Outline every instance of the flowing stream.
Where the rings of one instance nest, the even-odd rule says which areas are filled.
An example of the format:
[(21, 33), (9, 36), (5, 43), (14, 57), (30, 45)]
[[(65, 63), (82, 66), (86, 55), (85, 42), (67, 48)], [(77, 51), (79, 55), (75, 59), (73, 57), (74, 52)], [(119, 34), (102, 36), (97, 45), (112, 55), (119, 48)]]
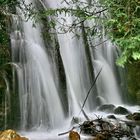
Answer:
[[(121, 90), (120, 77), (119, 71), (115, 65), (115, 61), (117, 57), (117, 53), (115, 48), (110, 41), (107, 41), (97, 47), (97, 49), (93, 48), (89, 48), (87, 52), (85, 45), (84, 40), (81, 36), (79, 39), (75, 37), (73, 33), (59, 34), (56, 33), (55, 37), (59, 45), (58, 49), (55, 43), (47, 44), (50, 40), (44, 39), (42, 35), (42, 24), (35, 23), (30, 19), (27, 21), (25, 21), (24, 17), (19, 9), (17, 9), (18, 14), (23, 16), (17, 17), (13, 17), (13, 31), (11, 35), (12, 52), (13, 62), (18, 66), (16, 80), (14, 81), (18, 82), (18, 88), (20, 107), (20, 113), (21, 119), (20, 130), (32, 140), (59, 139), (55, 134), (65, 129), (69, 128), (71, 117), (78, 115), (86, 97), (89, 90), (96, 76), (102, 67), (101, 73), (96, 83), (96, 84), (90, 94), (84, 108), (87, 113), (91, 113), (97, 106), (96, 102), (96, 98), (98, 97), (103, 99), (104, 103), (110, 103), (118, 105), (123, 103), (121, 95)], [(68, 5), (61, 3), (61, 0), (40, 0), (40, 4), (45, 8), (59, 8)], [(64, 79), (61, 78), (60, 71), (58, 68), (58, 63), (53, 54), (51, 50), (55, 50), (59, 49), (58, 53), (62, 61), (60, 62), (63, 69), (61, 73), (63, 73)], [(73, 19), (66, 15), (66, 23), (71, 23)], [(60, 84), (65, 85), (65, 90), (60, 94), (61, 89)], [(35, 4), (32, 0), (24, 0), (27, 4), (31, 2)], [(61, 15), (57, 17), (61, 22), (61, 18), (65, 15)], [(101, 42), (94, 40), (95, 41), (91, 42), (97, 44)], [(32, 132), (28, 133), (24, 130), (31, 130)], [(78, 32), (82, 35), (82, 30)], [(61, 137), (61, 139), (67, 139), (62, 137)], [(56, 30), (60, 30), (57, 27)], [(56, 25), (59, 27), (59, 24)], [(50, 130), (54, 130), (53, 132)]]

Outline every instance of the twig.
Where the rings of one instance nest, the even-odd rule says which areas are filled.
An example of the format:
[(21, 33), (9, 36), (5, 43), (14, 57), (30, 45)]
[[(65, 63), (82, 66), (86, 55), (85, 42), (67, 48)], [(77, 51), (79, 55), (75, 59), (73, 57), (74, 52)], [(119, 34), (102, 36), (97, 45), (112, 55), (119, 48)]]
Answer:
[(89, 121), (90, 121), (89, 117), (87, 115), (84, 110), (83, 108), (81, 111), (86, 119)]
[(94, 86), (102, 70), (102, 67), (95, 78), (95, 81), (94, 79), (93, 83), (90, 88), (88, 92), (87, 91), (87, 95), (84, 101), (80, 111), (79, 114), (81, 113), (84, 107), (90, 93), (90, 92)]
[(98, 115), (94, 114), (98, 120), (102, 120), (103, 116)]
[(80, 126), (74, 126), (76, 127), (71, 127), (73, 128), (68, 131), (61, 133), (58, 134), (58, 136), (65, 135), (76, 128)]
[(104, 9), (100, 11), (97, 11), (95, 14), (101, 13), (109, 9), (107, 8)]
[(109, 40), (107, 39), (98, 44), (93, 45), (95, 46), (90, 46), (96, 48), (98, 46), (106, 42), (107, 41)]

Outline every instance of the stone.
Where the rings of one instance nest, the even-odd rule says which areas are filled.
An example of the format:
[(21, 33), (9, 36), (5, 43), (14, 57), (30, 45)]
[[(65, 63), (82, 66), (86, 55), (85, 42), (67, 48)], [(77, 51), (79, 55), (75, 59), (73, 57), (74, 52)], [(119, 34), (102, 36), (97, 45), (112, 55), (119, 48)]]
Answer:
[(114, 114), (118, 114), (123, 115), (130, 114), (130, 111), (129, 111), (125, 108), (121, 106), (119, 106), (114, 110)]
[(92, 140), (107, 140), (107, 138), (102, 134), (97, 134), (95, 138)]
[(135, 112), (135, 113), (127, 115), (126, 118), (132, 120), (136, 121), (140, 121), (140, 113), (139, 112)]
[(70, 131), (69, 134), (69, 140), (80, 140), (80, 134), (79, 136), (78, 132), (74, 131)]
[(105, 100), (102, 96), (97, 96), (96, 99), (96, 104), (97, 106), (101, 106), (101, 105), (105, 104), (106, 101)]
[(10, 130), (5, 130), (0, 132), (0, 140), (29, 140), (27, 138), (23, 137), (22, 138), (19, 134), (18, 135), (16, 131), (9, 129)]
[(96, 130), (96, 125), (91, 121), (85, 121), (81, 126), (80, 128), (81, 132), (82, 133), (88, 135), (94, 135)]
[(101, 105), (98, 109), (98, 111), (101, 111), (109, 113), (113, 113), (114, 109), (115, 109), (115, 105), (111, 104), (103, 104), (105, 105)]
[(116, 120), (117, 118), (113, 115), (108, 115), (107, 118)]

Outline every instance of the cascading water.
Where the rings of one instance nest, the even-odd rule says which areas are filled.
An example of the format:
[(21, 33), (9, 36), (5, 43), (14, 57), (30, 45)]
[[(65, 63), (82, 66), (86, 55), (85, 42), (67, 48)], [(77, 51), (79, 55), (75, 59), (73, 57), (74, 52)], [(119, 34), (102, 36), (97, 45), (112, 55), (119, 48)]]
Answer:
[[(65, 115), (66, 114), (62, 103), (64, 99), (60, 97), (59, 89), (56, 84), (56, 78), (58, 69), (52, 66), (52, 59), (48, 54), (43, 38), (41, 34), (41, 25), (37, 24), (33, 28), (33, 21), (29, 19), (26, 23), (24, 19), (22, 15), (22, 19), (18, 18), (14, 18), (14, 31), (11, 35), (12, 50), (13, 58), (13, 62), (17, 64), (19, 67), (17, 70), (17, 77), (19, 97), (20, 102), (21, 124), (21, 128), (24, 129), (28, 128), (33, 129), (40, 128), (49, 128), (53, 129), (62, 126), (62, 123), (66, 120)], [(85, 49), (84, 39), (73, 38), (74, 34), (72, 33), (68, 33), (64, 34), (57, 34), (57, 36), (62, 62), (64, 66), (65, 75), (66, 79), (68, 104), (68, 111), (69, 117), (72, 117), (80, 112), (80, 109), (86, 97), (87, 93), (91, 86), (94, 77), (91, 77), (90, 73), (93, 69), (89, 69), (88, 62), (87, 53)], [(90, 54), (92, 58), (93, 63), (91, 67), (94, 67), (94, 72), (95, 77), (102, 67), (102, 71), (96, 84), (97, 90), (97, 94), (102, 97), (107, 103), (120, 104), (122, 103), (120, 95), (120, 89), (115, 77), (116, 75), (116, 70), (113, 62), (109, 59), (114, 60), (115, 54), (114, 46), (110, 42), (106, 41), (103, 45), (99, 45), (97, 49), (90, 49)], [(92, 93), (96, 94), (92, 91), (87, 101), (84, 109), (88, 112), (92, 109), (96, 107), (94, 102), (96, 97)], [(48, 1), (50, 0), (42, 1), (40, 0), (44, 8), (60, 8), (60, 1)], [(66, 16), (66, 22), (70, 24), (73, 19)], [(28, 3), (33, 2), (29, 0), (24, 0)], [(20, 16), (21, 12), (18, 8), (18, 13)], [(100, 43), (97, 40), (95, 43), (96, 44)], [(57, 18), (61, 19), (62, 15)]]
[[(64, 34), (57, 34), (61, 57), (63, 62), (66, 75), (67, 90), (69, 105), (69, 111), (71, 115), (78, 115), (76, 114), (80, 111), (80, 107), (84, 101), (87, 92), (91, 85), (90, 77), (88, 67), (85, 49), (84, 42), (82, 38), (78, 39), (75, 37), (74, 33), (68, 33), (68, 32)], [(60, 0), (56, 2), (52, 1), (45, 1), (43, 4), (45, 8), (61, 8), (65, 6), (67, 7), (68, 5), (64, 3), (62, 5)], [(57, 25), (58, 28), (56, 29), (59, 33), (59, 26), (62, 26), (59, 23), (63, 22), (62, 18), (64, 17), (62, 16), (66, 16), (65, 23), (66, 24), (72, 24), (72, 22), (73, 18), (68, 16), (68, 15), (63, 15), (63, 14), (58, 16), (57, 20), (59, 20), (59, 22)], [(90, 101), (92, 102), (88, 102), (86, 106), (87, 109), (89, 110), (93, 105), (93, 100)]]
[(3, 72), (3, 79), (5, 83), (6, 87), (5, 92), (4, 99), (3, 103), (2, 103), (5, 109), (4, 110), (4, 118), (5, 122), (4, 123), (4, 129), (8, 128), (7, 127), (8, 113), (9, 112), (11, 107), (10, 96), (9, 86), (9, 82), (5, 74)]
[[(36, 25), (36, 28), (33, 27), (33, 23), (30, 19), (28, 22), (22, 22), (22, 25), (17, 25), (21, 27), (23, 32), (15, 30), (12, 34), (11, 40), (12, 40), (13, 55), (18, 55), (18, 58), (14, 57), (13, 61), (19, 64), (21, 69), (18, 72), (18, 81), (20, 101), (20, 107), (22, 127), (25, 129), (27, 127), (32, 128), (36, 127), (40, 127), (42, 125), (45, 127), (49, 126), (50, 127), (57, 127), (59, 123), (63, 120), (64, 116), (64, 114), (61, 106), (62, 106), (58, 95), (54, 80), (50, 62), (46, 52), (45, 49), (43, 41), (41, 37), (41, 33), (39, 25)], [(58, 114), (59, 111), (59, 116)]]
[[(115, 60), (116, 56), (115, 48), (110, 41), (107, 41), (103, 44), (98, 46), (95, 51), (96, 51), (95, 56), (94, 62), (95, 70), (95, 75), (97, 75), (97, 70), (98, 72), (101, 67), (102, 69), (102, 71), (98, 79), (96, 84), (97, 86), (98, 95), (102, 97), (106, 100), (106, 103), (118, 104), (122, 104), (121, 97), (120, 95), (121, 91), (119, 85), (118, 85), (116, 77), (119, 76), (116, 73), (116, 68), (114, 64)], [(97, 41), (96, 43), (98, 44)], [(103, 42), (102, 40), (101, 42)], [(113, 59), (114, 61), (112, 61)]]

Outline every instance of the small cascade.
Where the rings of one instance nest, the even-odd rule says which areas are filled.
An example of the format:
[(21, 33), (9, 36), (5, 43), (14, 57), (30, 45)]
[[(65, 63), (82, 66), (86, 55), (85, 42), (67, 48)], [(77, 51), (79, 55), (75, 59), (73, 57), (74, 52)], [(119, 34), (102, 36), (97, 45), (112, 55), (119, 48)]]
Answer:
[(5, 66), (8, 66), (6, 65), (2, 65), (0, 68), (0, 125), (1, 129), (6, 129), (9, 125), (10, 120), (9, 122), (9, 120), (11, 112), (11, 98), (10, 89), (9, 78), (7, 74), (7, 72), (5, 68)]
[[(98, 93), (99, 96), (103, 97), (106, 101), (106, 103), (118, 104), (122, 104), (121, 97), (121, 93), (120, 86), (117, 81), (119, 80), (115, 77), (119, 76), (116, 71), (117, 71), (115, 64), (116, 58), (117, 58), (115, 48), (112, 43), (108, 40), (106, 42), (101, 45), (97, 46), (95, 50), (95, 56), (94, 61), (95, 75), (97, 75), (97, 73), (102, 67), (102, 71), (97, 81), (96, 85)], [(103, 42), (102, 40), (101, 42)]]
[(6, 87), (5, 91), (4, 104), (4, 109), (5, 107), (4, 114), (4, 118), (5, 116), (4, 121), (5, 119), (4, 124), (4, 129), (8, 128), (7, 127), (8, 121), (7, 123), (8, 119), (8, 115), (11, 110), (10, 111), (11, 107), (10, 94), (9, 87), (9, 83), (7, 78), (6, 75), (3, 75), (3, 78), (5, 82)]

